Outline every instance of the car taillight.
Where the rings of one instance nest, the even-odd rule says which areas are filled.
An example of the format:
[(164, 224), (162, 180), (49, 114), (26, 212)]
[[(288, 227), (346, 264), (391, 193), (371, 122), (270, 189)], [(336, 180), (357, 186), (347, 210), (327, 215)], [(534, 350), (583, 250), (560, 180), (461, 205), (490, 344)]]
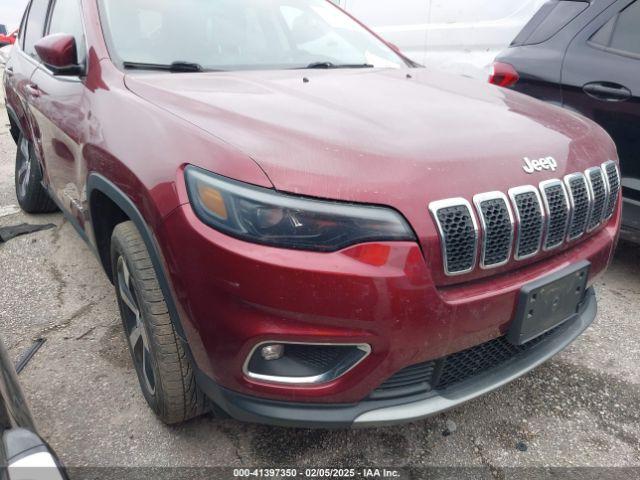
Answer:
[(492, 84), (503, 87), (510, 87), (514, 85), (519, 81), (520, 77), (518, 73), (512, 65), (500, 62), (494, 62), (491, 68), (491, 73), (488, 81)]

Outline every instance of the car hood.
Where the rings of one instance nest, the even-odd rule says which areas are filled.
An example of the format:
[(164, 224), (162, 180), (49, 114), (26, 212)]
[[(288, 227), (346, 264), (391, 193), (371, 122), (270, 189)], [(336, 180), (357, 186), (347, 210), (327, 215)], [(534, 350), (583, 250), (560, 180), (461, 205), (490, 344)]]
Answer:
[[(418, 199), (422, 208), (430, 201), (457, 196), (471, 197), (474, 193), (498, 190), (558, 177), (601, 163), (610, 154), (608, 142), (601, 142), (602, 132), (591, 121), (517, 93), (465, 78), (416, 69), (405, 70), (372, 69), (368, 70), (302, 70), (179, 74), (134, 73), (124, 80), (131, 91), (240, 150), (257, 162), (278, 190), (321, 197), (393, 205), (400, 209)], [(529, 175), (523, 170), (524, 158), (537, 159), (551, 156), (557, 160), (558, 169)], [(207, 169), (207, 159), (187, 159)]]

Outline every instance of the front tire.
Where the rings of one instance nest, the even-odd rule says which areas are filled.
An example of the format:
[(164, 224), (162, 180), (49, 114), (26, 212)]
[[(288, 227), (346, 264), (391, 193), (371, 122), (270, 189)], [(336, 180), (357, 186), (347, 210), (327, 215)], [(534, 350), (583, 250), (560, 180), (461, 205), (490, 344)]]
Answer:
[(162, 421), (168, 424), (177, 424), (198, 416), (206, 411), (206, 400), (196, 383), (193, 369), (182, 342), (176, 333), (148, 251), (139, 232), (131, 221), (116, 226), (112, 236), (111, 249), (112, 269), (118, 302), (125, 333), (142, 392), (149, 406)]
[(37, 161), (32, 143), (23, 135), (21, 134), (18, 140), (18, 147), (16, 156), (15, 177), (15, 186), (17, 199), (20, 206), (24, 212), (32, 214), (57, 212), (57, 207), (42, 184), (42, 174), (40, 166)]

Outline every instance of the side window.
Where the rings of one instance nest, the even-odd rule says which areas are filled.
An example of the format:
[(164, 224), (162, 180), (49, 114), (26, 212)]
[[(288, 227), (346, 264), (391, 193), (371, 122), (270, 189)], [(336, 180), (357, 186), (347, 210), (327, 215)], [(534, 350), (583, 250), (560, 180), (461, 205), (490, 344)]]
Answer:
[(30, 8), (26, 25), (26, 30), (24, 34), (24, 52), (37, 59), (37, 55), (34, 46), (43, 36), (49, 2), (49, 0), (33, 0)]
[(83, 26), (81, 8), (79, 0), (55, 0), (50, 20), (48, 32), (50, 34), (62, 33), (74, 36), (77, 45), (78, 63), (83, 64), (86, 58), (86, 44)]
[(636, 54), (640, 54), (640, 2), (636, 1), (620, 13), (612, 38), (611, 44), (611, 48), (618, 50), (630, 52)]
[(26, 25), (28, 16), (29, 6), (27, 6), (23, 15), (21, 21), (18, 33), (18, 40), (17, 42), (22, 49), (24, 50), (24, 42), (26, 30)]
[(591, 42), (613, 50), (630, 53), (634, 55), (640, 55), (640, 30), (637, 25), (640, 25), (640, 1), (636, 1), (616, 15), (608, 22), (591, 38)]

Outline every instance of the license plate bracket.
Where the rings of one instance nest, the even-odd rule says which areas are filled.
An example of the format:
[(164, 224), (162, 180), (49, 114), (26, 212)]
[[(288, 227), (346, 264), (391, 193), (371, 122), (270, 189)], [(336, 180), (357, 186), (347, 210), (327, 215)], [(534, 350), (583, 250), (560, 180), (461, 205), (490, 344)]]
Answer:
[(506, 338), (514, 345), (522, 345), (540, 336), (574, 317), (585, 300), (590, 263), (586, 261), (582, 261), (556, 273), (523, 286), (520, 293), (516, 315)]

